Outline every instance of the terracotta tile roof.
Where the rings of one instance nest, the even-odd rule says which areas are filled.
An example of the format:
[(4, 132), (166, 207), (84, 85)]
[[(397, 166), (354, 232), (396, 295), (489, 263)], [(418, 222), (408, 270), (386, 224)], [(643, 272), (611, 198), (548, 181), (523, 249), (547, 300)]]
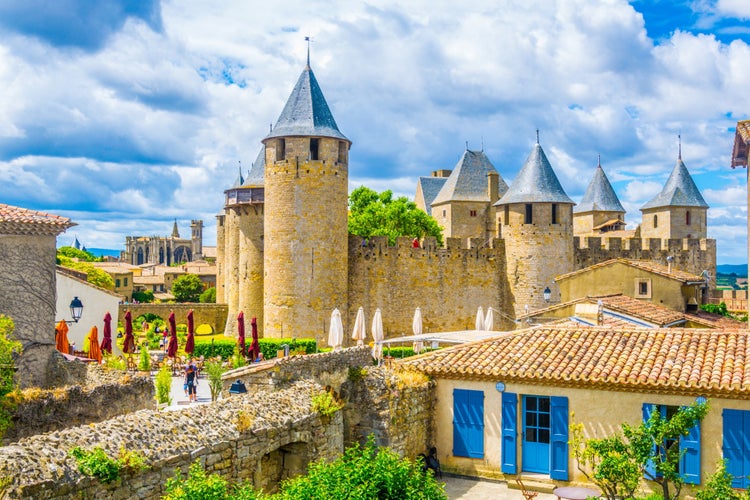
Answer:
[(735, 138), (732, 155), (731, 167), (734, 168), (739, 166), (744, 167), (748, 167), (748, 145), (750, 145), (750, 120), (746, 120), (737, 122)]
[(734, 399), (750, 399), (750, 337), (747, 332), (673, 328), (617, 330), (599, 327), (583, 328), (539, 327), (505, 334), (498, 337), (435, 351), (404, 360), (401, 364), (439, 378), (486, 380), (622, 391), (655, 392), (671, 393), (678, 392), (699, 395), (728, 397)]
[(591, 270), (609, 266), (618, 263), (641, 269), (648, 272), (683, 282), (701, 282), (705, 280), (698, 275), (678, 270), (672, 267), (671, 272), (668, 267), (651, 261), (641, 260), (617, 259), (611, 259), (579, 270), (556, 277), (555, 281), (563, 280), (587, 272)]
[(692, 313), (686, 313), (685, 316), (688, 321), (704, 324), (708, 326), (727, 330), (730, 329), (735, 329), (746, 330), (748, 327), (748, 323), (714, 313), (710, 313), (706, 311), (700, 310)]
[(71, 222), (69, 218), (37, 211), (22, 208), (0, 203), (0, 234), (31, 235), (57, 235), (76, 224)]
[(659, 326), (664, 326), (686, 320), (684, 313), (653, 303), (637, 299), (624, 295), (614, 295), (600, 298), (590, 297), (592, 301), (602, 300), (603, 305), (606, 309), (644, 320), (655, 324)]
[(736, 130), (746, 144), (750, 144), (750, 120), (746, 120), (744, 121), (739, 121), (736, 126)]

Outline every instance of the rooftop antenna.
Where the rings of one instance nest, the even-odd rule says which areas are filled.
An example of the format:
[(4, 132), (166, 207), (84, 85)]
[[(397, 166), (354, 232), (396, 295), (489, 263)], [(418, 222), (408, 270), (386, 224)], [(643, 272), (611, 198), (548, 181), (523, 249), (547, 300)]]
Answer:
[(536, 132), (536, 143), (539, 144), (539, 130), (537, 127)]
[(681, 134), (678, 134), (678, 159), (681, 160)]

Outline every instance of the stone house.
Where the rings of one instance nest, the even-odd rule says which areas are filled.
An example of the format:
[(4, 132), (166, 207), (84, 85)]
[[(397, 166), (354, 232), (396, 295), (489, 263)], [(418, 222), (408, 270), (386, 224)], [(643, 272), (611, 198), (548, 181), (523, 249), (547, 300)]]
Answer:
[(56, 315), (56, 237), (75, 224), (65, 217), (12, 206), (0, 203), (0, 313), (11, 317), (15, 324), (15, 336), (22, 344), (23, 352), (16, 363), (19, 383), (24, 387), (36, 386), (47, 387), (54, 383), (55, 373), (55, 349), (54, 326)]
[(621, 259), (613, 259), (578, 270), (555, 278), (560, 287), (563, 302), (593, 295), (623, 294), (643, 301), (665, 306), (676, 311), (697, 311), (698, 305), (706, 302), (704, 295), (707, 288), (707, 277), (697, 275), (650, 262)]
[(621, 422), (636, 425), (654, 411), (668, 412), (707, 397), (711, 408), (707, 417), (679, 442), (684, 454), (679, 469), (688, 484), (703, 485), (722, 457), (728, 459), (728, 471), (736, 477), (734, 487), (750, 487), (750, 447), (740, 444), (750, 442), (750, 372), (744, 362), (750, 352), (750, 339), (744, 331), (681, 329), (650, 329), (572, 328), (546, 326), (509, 333), (494, 338), (436, 351), (405, 360), (403, 366), (426, 373), (435, 381), (434, 441), (444, 470), (465, 475), (508, 479), (518, 474), (543, 482), (565, 484), (586, 481), (578, 470), (568, 444), (570, 423), (583, 423), (586, 437), (603, 437), (619, 430)]

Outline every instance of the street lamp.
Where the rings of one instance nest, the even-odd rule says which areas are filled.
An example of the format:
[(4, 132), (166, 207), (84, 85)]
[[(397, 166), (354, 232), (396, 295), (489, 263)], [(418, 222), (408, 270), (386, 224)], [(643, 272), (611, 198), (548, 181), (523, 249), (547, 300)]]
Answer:
[(76, 295), (70, 304), (70, 309), (73, 320), (73, 322), (77, 323), (81, 317), (83, 308), (83, 305), (80, 299)]
[(551, 289), (550, 291), (549, 287), (546, 287), (543, 292), (543, 296), (545, 301), (548, 303), (550, 302), (551, 296)]

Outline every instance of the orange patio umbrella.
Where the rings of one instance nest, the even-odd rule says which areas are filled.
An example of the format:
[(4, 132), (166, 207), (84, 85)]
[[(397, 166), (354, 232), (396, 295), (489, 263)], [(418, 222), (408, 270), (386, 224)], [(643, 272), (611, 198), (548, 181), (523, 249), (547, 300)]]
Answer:
[(61, 352), (68, 354), (70, 353), (70, 348), (68, 339), (67, 334), (69, 329), (65, 320), (61, 320), (55, 328), (56, 332), (56, 349)]
[(98, 329), (95, 325), (91, 329), (88, 337), (89, 341), (89, 358), (95, 360), (100, 364), (102, 360), (102, 355), (99, 344), (98, 335)]

